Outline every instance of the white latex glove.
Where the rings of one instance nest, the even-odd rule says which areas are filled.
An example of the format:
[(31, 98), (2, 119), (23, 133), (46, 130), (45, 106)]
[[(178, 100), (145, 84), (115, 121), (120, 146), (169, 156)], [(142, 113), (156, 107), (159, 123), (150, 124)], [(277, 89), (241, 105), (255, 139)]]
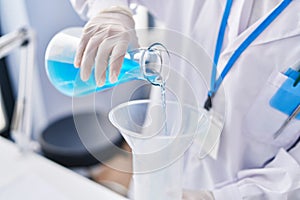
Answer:
[(81, 39), (75, 57), (74, 65), (81, 68), (80, 75), (82, 80), (85, 81), (89, 79), (94, 63), (95, 65), (95, 78), (98, 86), (103, 86), (106, 78), (106, 69), (109, 61), (110, 66), (109, 77), (110, 82), (116, 82), (123, 62), (124, 56), (129, 46), (132, 48), (138, 47), (137, 37), (134, 29), (135, 25), (131, 12), (127, 7), (115, 6), (100, 12), (85, 25)]
[(214, 200), (214, 197), (211, 191), (205, 190), (200, 191), (184, 190), (183, 193), (183, 200)]

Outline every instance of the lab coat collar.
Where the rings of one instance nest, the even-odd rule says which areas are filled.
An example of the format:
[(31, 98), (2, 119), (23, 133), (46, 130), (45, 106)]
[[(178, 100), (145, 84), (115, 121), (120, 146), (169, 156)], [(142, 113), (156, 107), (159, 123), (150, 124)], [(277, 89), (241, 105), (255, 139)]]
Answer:
[[(286, 9), (279, 15), (261, 35), (252, 42), (250, 46), (260, 45), (287, 38), (295, 36), (300, 34), (300, 15), (299, 11), (300, 7), (300, 1), (293, 1)], [(269, 12), (255, 23), (249, 27), (239, 35), (224, 49), (223, 54), (230, 54), (237, 49), (240, 44), (248, 37), (275, 8)], [(234, 23), (238, 22), (233, 22), (233, 18), (227, 22), (229, 28), (233, 27)]]

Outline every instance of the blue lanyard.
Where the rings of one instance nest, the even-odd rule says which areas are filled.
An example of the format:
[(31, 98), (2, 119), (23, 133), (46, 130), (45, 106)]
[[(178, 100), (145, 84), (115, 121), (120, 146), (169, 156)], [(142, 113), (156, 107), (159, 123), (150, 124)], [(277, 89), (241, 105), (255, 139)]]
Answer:
[(270, 25), (289, 4), (293, 0), (283, 0), (281, 4), (258, 26), (242, 43), (234, 52), (225, 66), (218, 79), (216, 79), (216, 75), (218, 62), (224, 38), (227, 22), (231, 8), (232, 4), (232, 0), (227, 0), (226, 6), (224, 12), (220, 26), (215, 51), (212, 69), (210, 89), (208, 93), (208, 98), (205, 103), (204, 107), (208, 110), (212, 107), (212, 98), (219, 88), (222, 82), (239, 57), (252, 42)]

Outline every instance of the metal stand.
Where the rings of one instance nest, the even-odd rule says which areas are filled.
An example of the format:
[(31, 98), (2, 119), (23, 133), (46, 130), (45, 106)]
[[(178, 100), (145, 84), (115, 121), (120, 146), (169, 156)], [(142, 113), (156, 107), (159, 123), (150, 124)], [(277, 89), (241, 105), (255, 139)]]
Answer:
[(18, 92), (13, 116), (11, 132), (13, 138), (19, 147), (21, 151), (25, 151), (30, 150), (31, 137), (32, 127), (32, 112), (31, 108), (32, 98), (32, 78), (34, 66), (35, 56), (35, 35), (33, 31), (29, 29), (23, 28), (19, 30), (5, 35), (0, 38), (0, 58), (1, 58), (7, 55), (13, 50), (20, 47), (21, 53)]

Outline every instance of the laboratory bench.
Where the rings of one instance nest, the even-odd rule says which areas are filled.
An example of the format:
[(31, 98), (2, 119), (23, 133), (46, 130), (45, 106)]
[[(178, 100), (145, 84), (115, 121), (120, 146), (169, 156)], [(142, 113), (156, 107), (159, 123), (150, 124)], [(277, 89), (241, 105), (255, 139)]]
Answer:
[(81, 200), (85, 199), (94, 200), (125, 200), (127, 199), (106, 188), (80, 175), (37, 154), (32, 152), (23, 153), (19, 151), (16, 145), (7, 139), (0, 137), (0, 200), (17, 200), (21, 199), (28, 200), (41, 200), (39, 199), (48, 200)]

